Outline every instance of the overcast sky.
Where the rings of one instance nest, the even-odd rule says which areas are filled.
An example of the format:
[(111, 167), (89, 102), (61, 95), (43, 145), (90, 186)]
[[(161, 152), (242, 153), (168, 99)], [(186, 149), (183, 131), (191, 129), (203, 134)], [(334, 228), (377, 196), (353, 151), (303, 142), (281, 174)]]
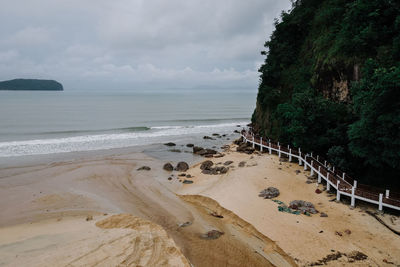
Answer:
[(0, 81), (15, 78), (38, 78), (55, 79), (63, 83), (66, 89), (142, 90), (184, 88), (240, 88), (256, 91), (258, 82), (258, 69), (263, 60), (260, 51), (272, 32), (274, 18), (278, 18), (282, 10), (289, 10), (290, 0), (110, 0), (0, 0)]

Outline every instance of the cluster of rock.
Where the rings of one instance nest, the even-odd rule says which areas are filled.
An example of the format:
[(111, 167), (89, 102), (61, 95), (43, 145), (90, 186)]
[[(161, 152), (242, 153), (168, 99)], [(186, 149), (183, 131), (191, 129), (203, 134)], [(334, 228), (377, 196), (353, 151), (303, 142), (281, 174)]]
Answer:
[(201, 169), (203, 174), (215, 175), (227, 173), (229, 169), (227, 167), (223, 166), (217, 166), (213, 167), (214, 163), (212, 161), (208, 160), (206, 161), (205, 161), (201, 164), (200, 169)]
[(273, 187), (268, 187), (268, 188), (261, 191), (258, 196), (267, 199), (275, 198), (275, 197), (279, 196), (280, 192), (277, 188)]
[(167, 171), (172, 171), (174, 170), (183, 172), (188, 170), (189, 169), (189, 165), (185, 162), (179, 162), (175, 168), (173, 166), (171, 163), (168, 163), (164, 164), (163, 169)]
[(293, 210), (297, 210), (304, 214), (308, 213), (313, 214), (315, 214), (319, 212), (316, 210), (314, 205), (310, 202), (305, 201), (301, 200), (294, 200), (290, 202), (289, 208), (290, 208)]
[(223, 154), (219, 153), (215, 150), (201, 147), (197, 146), (193, 146), (193, 153), (201, 156), (208, 157), (223, 157)]

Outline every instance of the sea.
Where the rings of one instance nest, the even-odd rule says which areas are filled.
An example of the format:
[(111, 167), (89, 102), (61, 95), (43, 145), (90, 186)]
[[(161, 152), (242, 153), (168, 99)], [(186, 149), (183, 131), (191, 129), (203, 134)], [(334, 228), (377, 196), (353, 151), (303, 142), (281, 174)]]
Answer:
[[(230, 92), (226, 90), (222, 91), (181, 90), (174, 92), (128, 92), (77, 90), (73, 91), (50, 92), (40, 91), (0, 91), (0, 158), (11, 158), (24, 156), (45, 155), (83, 151), (91, 151), (159, 144), (174, 142), (180, 147), (184, 147), (188, 143), (212, 147), (217, 147), (224, 143), (230, 142), (236, 135), (234, 131), (239, 130), (250, 122), (251, 115), (255, 107), (256, 97), (256, 92), (249, 90)], [(204, 136), (210, 136), (214, 139), (203, 139)]]

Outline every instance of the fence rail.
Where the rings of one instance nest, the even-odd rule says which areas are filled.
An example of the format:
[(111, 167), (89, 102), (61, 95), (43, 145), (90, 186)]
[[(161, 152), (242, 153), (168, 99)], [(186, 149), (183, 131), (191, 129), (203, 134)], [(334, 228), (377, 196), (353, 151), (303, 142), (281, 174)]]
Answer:
[(336, 191), (336, 197), (339, 202), (341, 195), (347, 196), (351, 198), (351, 206), (355, 207), (355, 199), (379, 205), (377, 209), (381, 210), (385, 207), (397, 210), (400, 210), (400, 193), (390, 191), (361, 184), (357, 184), (358, 181), (349, 176), (344, 172), (338, 169), (333, 166), (323, 158), (317, 155), (310, 154), (306, 154), (299, 149), (292, 148), (288, 145), (272, 142), (269, 140), (263, 140), (262, 137), (257, 137), (249, 131), (242, 130), (241, 135), (246, 143), (251, 143), (253, 147), (258, 146), (262, 152), (265, 148), (271, 155), (273, 151), (280, 157), (285, 156), (289, 158), (289, 161), (297, 160), (299, 164), (304, 166), (304, 170), (310, 169), (311, 175), (316, 174), (318, 175), (318, 183), (322, 183), (322, 179), (326, 181), (328, 191), (332, 186)]

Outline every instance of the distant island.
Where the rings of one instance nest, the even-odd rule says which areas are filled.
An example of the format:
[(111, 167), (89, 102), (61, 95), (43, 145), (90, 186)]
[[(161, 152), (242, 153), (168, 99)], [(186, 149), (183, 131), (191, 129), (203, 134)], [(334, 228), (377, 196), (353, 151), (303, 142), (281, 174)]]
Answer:
[(0, 90), (24, 91), (63, 91), (63, 87), (62, 84), (56, 81), (52, 80), (30, 79), (14, 79), (12, 80), (4, 81), (0, 82)]

